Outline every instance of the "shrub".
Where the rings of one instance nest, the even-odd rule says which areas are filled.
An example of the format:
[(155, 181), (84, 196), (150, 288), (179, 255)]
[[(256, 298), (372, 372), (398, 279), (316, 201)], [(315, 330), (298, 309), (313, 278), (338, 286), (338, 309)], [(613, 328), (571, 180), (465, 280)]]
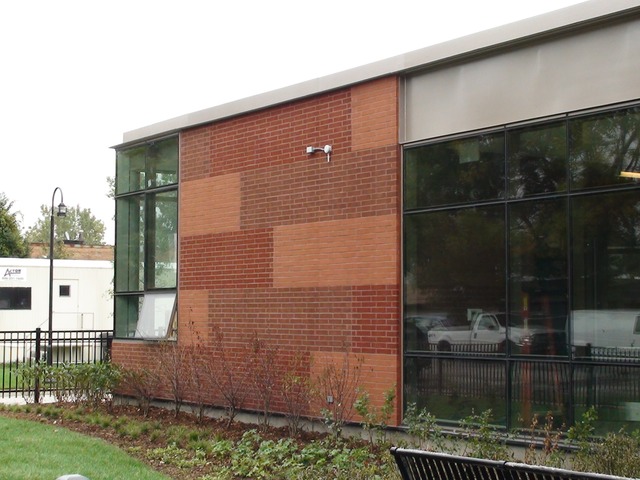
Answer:
[[(120, 368), (109, 362), (96, 362), (98, 363), (72, 364), (66, 363), (55, 365), (49, 365), (42, 363), (20, 366), (17, 371), (24, 384), (35, 387), (37, 381), (41, 390), (51, 391), (54, 395), (57, 402), (86, 402), (95, 405), (106, 402), (111, 406), (112, 393), (118, 385), (122, 376)], [(28, 403), (32, 398), (33, 392), (25, 394), (25, 399)]]
[(189, 349), (184, 347), (173, 340), (165, 340), (160, 342), (158, 355), (156, 359), (159, 367), (158, 370), (159, 375), (164, 382), (169, 385), (173, 401), (174, 411), (175, 417), (179, 414), (189, 387), (189, 373), (187, 363), (190, 359), (190, 353)]
[(443, 433), (441, 428), (437, 423), (435, 416), (425, 408), (418, 411), (416, 403), (411, 403), (407, 405), (405, 413), (404, 423), (407, 427), (407, 432), (416, 445), (420, 449), (435, 449), (443, 452), (448, 451)]
[(355, 402), (354, 407), (357, 413), (361, 416), (363, 429), (368, 432), (370, 442), (373, 443), (377, 440), (384, 442), (386, 441), (386, 431), (389, 421), (394, 410), (394, 403), (396, 396), (396, 386), (394, 385), (384, 393), (384, 404), (378, 409), (372, 406), (370, 403), (369, 393), (365, 391), (360, 394)]
[(303, 354), (298, 351), (293, 357), (282, 380), (282, 390), (283, 398), (286, 409), (285, 416), (287, 420), (290, 435), (295, 436), (300, 432), (303, 415), (308, 411), (312, 395), (312, 383), (308, 376), (304, 373), (307, 362)]
[(16, 370), (16, 374), (23, 384), (23, 398), (26, 403), (32, 403), (34, 400), (34, 389), (45, 385), (46, 369), (47, 365), (44, 363), (25, 364), (20, 365)]
[(315, 380), (314, 386), (316, 401), (323, 406), (320, 411), (322, 417), (329, 430), (337, 437), (341, 436), (343, 426), (346, 422), (350, 421), (353, 415), (355, 401), (357, 397), (361, 374), (364, 361), (362, 357), (355, 356), (355, 365), (352, 364), (352, 356), (346, 344), (343, 350), (342, 361), (340, 365), (332, 364), (325, 366)]
[(538, 415), (534, 415), (529, 431), (530, 433), (530, 440), (529, 445), (524, 454), (524, 462), (528, 464), (543, 465), (559, 468), (564, 467), (566, 459), (566, 453), (561, 447), (561, 443), (563, 436), (562, 429), (558, 429), (554, 428), (554, 419), (552, 413), (548, 412), (545, 417), (544, 424), (540, 425), (540, 420)]
[(506, 446), (507, 435), (503, 434), (495, 427), (491, 424), (492, 414), (491, 408), (480, 414), (473, 414), (461, 420), (461, 425), (465, 441), (463, 455), (479, 458), (483, 458), (493, 460), (508, 460), (512, 459), (513, 455)]
[(138, 404), (145, 418), (148, 414), (150, 406), (156, 392), (161, 382), (161, 379), (157, 372), (150, 369), (142, 368), (133, 368), (129, 369), (125, 369), (123, 373), (123, 380), (133, 391), (138, 401)]
[(277, 366), (278, 351), (277, 347), (270, 346), (267, 342), (258, 338), (257, 334), (254, 333), (251, 344), (251, 367), (249, 371), (249, 375), (261, 406), (263, 426), (268, 426), (271, 412), (271, 402), (281, 382), (278, 365)]
[[(249, 374), (249, 365), (242, 361), (234, 360), (229, 353), (228, 348), (225, 342), (223, 334), (217, 326), (214, 330), (214, 348), (212, 353), (207, 357), (208, 361), (205, 362), (205, 373), (211, 384), (222, 397), (227, 415), (228, 419), (228, 426), (232, 423), (239, 410), (243, 405), (248, 393), (250, 381)], [(245, 358), (247, 354), (236, 356), (239, 358)]]

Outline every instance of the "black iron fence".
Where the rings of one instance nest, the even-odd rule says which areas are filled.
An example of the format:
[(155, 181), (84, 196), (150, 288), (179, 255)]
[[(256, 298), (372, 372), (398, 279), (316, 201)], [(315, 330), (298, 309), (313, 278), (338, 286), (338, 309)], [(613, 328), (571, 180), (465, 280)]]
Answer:
[(40, 364), (49, 364), (53, 365), (68, 364), (93, 363), (104, 361), (110, 357), (112, 338), (112, 330), (91, 330), (57, 331), (52, 332), (51, 341), (47, 330), (37, 329), (33, 331), (0, 331), (0, 351), (2, 367), (0, 374), (0, 398), (33, 398), (38, 399), (50, 392), (50, 386), (39, 382), (31, 382), (23, 378), (19, 373), (21, 368), (34, 366)]
[(557, 421), (570, 426), (591, 406), (599, 412), (599, 420), (615, 429), (629, 422), (640, 423), (640, 349), (611, 349), (591, 349), (587, 355), (561, 356), (509, 356), (494, 353), (446, 351), (407, 356), (405, 363), (405, 395), (408, 402), (424, 402), (442, 410), (443, 419), (470, 404), (489, 404), (496, 415), (503, 414), (508, 428), (528, 422), (531, 413), (552, 412)]

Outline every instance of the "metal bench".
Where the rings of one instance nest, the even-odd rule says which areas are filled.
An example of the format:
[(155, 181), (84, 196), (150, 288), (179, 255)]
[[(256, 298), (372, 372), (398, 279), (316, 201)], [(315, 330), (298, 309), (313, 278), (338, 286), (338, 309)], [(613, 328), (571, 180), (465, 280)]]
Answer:
[(591, 473), (539, 466), (533, 466), (515, 462), (487, 460), (418, 450), (393, 447), (390, 452), (394, 457), (403, 479), (404, 480), (527, 480), (563, 480), (576, 479), (623, 480), (625, 477)]

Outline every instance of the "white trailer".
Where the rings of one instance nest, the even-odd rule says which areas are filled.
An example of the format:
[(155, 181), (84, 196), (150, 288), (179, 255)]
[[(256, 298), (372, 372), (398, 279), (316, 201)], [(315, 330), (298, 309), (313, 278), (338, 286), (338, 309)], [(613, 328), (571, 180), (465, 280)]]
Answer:
[[(80, 260), (54, 259), (53, 282), (53, 330), (108, 330), (113, 328), (113, 301), (111, 293), (113, 277), (113, 265), (111, 261), (97, 260)], [(0, 258), (0, 331), (20, 331), (33, 330), (37, 328), (48, 329), (49, 305), (49, 259), (38, 259)]]
[(573, 345), (579, 347), (589, 346), (595, 348), (614, 349), (635, 349), (640, 353), (640, 310), (576, 310), (572, 312), (573, 340)]

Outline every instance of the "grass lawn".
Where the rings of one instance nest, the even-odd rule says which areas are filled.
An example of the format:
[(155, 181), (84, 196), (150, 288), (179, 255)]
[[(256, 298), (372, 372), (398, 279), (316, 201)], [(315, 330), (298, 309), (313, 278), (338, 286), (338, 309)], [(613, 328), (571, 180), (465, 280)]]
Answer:
[(2, 368), (0, 371), (0, 373), (2, 380), (0, 383), (3, 390), (9, 390), (17, 388), (18, 378), (16, 371), (17, 368), (16, 365), (2, 364)]
[(0, 478), (15, 480), (53, 480), (63, 475), (75, 473), (83, 475), (91, 480), (112, 480), (116, 479), (139, 480), (166, 480), (170, 478), (152, 470), (142, 463), (102, 440), (88, 437), (58, 427), (27, 421), (0, 417)]

